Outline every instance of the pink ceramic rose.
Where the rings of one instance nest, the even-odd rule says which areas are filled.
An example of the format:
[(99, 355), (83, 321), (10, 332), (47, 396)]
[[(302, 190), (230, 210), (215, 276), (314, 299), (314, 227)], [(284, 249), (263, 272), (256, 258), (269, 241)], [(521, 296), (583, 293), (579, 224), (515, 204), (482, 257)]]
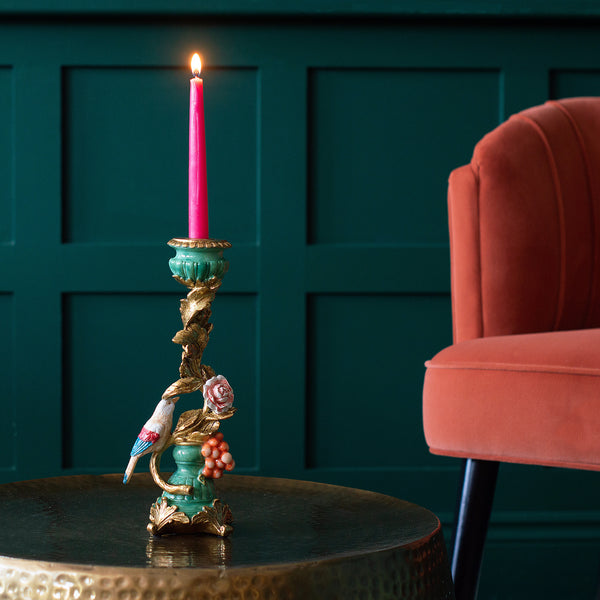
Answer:
[(234, 394), (232, 389), (226, 378), (220, 374), (207, 380), (203, 387), (203, 395), (207, 404), (212, 411), (218, 414), (225, 412), (232, 406), (234, 399)]

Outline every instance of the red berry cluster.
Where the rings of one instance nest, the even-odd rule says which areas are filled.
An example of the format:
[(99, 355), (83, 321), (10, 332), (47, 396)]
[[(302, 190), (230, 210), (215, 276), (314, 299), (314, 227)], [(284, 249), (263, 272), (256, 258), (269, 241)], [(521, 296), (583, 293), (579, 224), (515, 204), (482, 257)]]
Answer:
[(209, 477), (217, 479), (221, 477), (224, 471), (229, 471), (233, 470), (235, 463), (229, 450), (229, 446), (223, 439), (223, 434), (219, 432), (207, 440), (202, 447), (201, 452), (205, 459), (205, 463), (202, 473), (205, 477)]

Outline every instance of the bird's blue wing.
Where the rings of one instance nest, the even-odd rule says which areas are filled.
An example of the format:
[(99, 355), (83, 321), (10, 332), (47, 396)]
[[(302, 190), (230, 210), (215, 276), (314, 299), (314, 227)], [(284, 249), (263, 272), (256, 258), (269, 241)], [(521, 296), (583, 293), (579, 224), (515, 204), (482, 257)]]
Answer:
[(140, 454), (152, 446), (153, 442), (149, 441), (145, 441), (139, 438), (135, 442), (133, 446), (131, 451), (130, 456), (135, 456)]

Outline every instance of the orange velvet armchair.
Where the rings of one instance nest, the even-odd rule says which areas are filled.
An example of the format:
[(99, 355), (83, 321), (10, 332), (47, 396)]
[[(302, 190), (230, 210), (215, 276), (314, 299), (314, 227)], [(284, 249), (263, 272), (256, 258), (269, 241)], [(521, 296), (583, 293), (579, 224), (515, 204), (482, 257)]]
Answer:
[(467, 458), (452, 561), (457, 600), (472, 600), (476, 596), (482, 552), (489, 520), (499, 463), (506, 462), (595, 470), (600, 470), (600, 231), (600, 98), (574, 98), (549, 102), (516, 114), (477, 143), (471, 163), (452, 172), (449, 182), (449, 216), (454, 344), (428, 361), (424, 386), (423, 412), (425, 437), (432, 453)]

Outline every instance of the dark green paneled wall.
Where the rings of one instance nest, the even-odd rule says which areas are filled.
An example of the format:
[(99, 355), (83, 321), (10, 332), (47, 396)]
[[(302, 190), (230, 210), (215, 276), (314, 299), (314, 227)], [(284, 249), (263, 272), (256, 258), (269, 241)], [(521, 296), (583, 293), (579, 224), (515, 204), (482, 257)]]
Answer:
[[(0, 351), (1, 362), (0, 481), (50, 475), (123, 470), (135, 435), (166, 387), (177, 375), (180, 351), (169, 341), (179, 326), (178, 300), (185, 291), (169, 278), (167, 239), (186, 235), (188, 59), (195, 49), (204, 55), (211, 234), (232, 241), (231, 269), (214, 305), (214, 331), (205, 359), (233, 383), (239, 413), (225, 428), (241, 472), (309, 479), (378, 490), (424, 504), (449, 522), (454, 508), (459, 462), (428, 455), (421, 428), (423, 362), (451, 340), (445, 187), (449, 170), (468, 161), (475, 142), (512, 112), (557, 96), (600, 94), (600, 21), (505, 20), (496, 17), (523, 12), (510, 3), (487, 19), (458, 18), (454, 13), (482, 13), (469, 3), (393, 3), (386, 11), (380, 2), (356, 12), (362, 19), (341, 18), (349, 13), (337, 2), (255, 4), (255, 9), (189, 5), (147, 1), (129, 10), (115, 2), (112, 11), (81, 2), (56, 2), (44, 9), (33, 2), (0, 11)], [(508, 466), (502, 469), (482, 588), (484, 598), (583, 598), (592, 595), (600, 537), (600, 486), (597, 474)], [(533, 2), (529, 14), (569, 14), (566, 3), (554, 2), (546, 11)], [(556, 573), (566, 573), (568, 584), (552, 585)], [(596, 14), (580, 2), (572, 14)], [(199, 402), (185, 396), (182, 411)]]

